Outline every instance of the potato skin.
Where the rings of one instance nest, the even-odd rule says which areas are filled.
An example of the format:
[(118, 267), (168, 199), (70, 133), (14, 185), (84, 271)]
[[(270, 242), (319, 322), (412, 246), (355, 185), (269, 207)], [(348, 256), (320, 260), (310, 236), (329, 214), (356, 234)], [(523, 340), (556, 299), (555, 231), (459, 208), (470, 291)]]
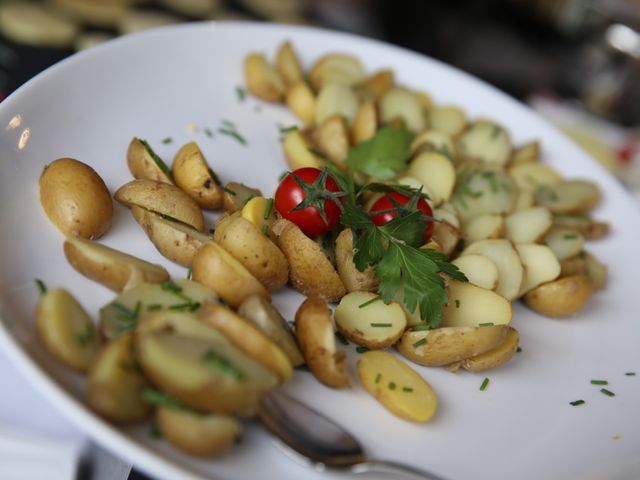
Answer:
[(70, 158), (60, 158), (51, 163), (44, 168), (39, 180), (40, 194), (40, 200), (44, 210), (52, 223), (66, 235), (72, 235), (90, 239), (97, 239), (107, 232), (111, 224), (113, 213), (113, 206), (111, 196), (102, 178), (89, 166), (77, 160)]
[(504, 341), (496, 347), (482, 354), (462, 360), (461, 365), (464, 369), (473, 372), (479, 372), (494, 369), (502, 365), (511, 359), (518, 348), (519, 340), (519, 334), (517, 330), (512, 327), (507, 327), (507, 332)]
[(353, 243), (353, 231), (349, 228), (342, 230), (336, 239), (335, 251), (336, 259), (337, 271), (344, 285), (347, 292), (364, 291), (376, 291), (380, 281), (374, 275), (373, 267), (369, 267), (362, 272), (357, 269), (353, 261), (354, 254)]
[(205, 209), (212, 210), (219, 209), (222, 205), (222, 190), (210, 173), (208, 165), (198, 145), (194, 142), (190, 142), (180, 148), (176, 154), (172, 166), (172, 171), (174, 180), (177, 186), (190, 196), (199, 206)]
[(549, 317), (558, 318), (566, 317), (575, 315), (585, 307), (589, 301), (594, 291), (593, 281), (587, 275), (570, 275), (553, 281), (542, 284), (528, 292), (524, 297), (525, 304), (536, 312)]
[(147, 179), (156, 181), (160, 181), (168, 183), (173, 183), (171, 178), (157, 165), (141, 139), (134, 137), (130, 143), (127, 152), (127, 161), (130, 172), (137, 179)]

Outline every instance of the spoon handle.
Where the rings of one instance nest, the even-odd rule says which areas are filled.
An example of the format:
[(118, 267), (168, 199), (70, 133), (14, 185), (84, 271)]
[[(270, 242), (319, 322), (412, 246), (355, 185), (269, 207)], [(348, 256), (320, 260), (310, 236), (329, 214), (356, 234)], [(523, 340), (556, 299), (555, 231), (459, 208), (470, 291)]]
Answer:
[(405, 478), (425, 480), (445, 480), (444, 478), (423, 470), (403, 464), (391, 461), (377, 460), (371, 460), (353, 465), (351, 468), (352, 473), (356, 474), (375, 473), (401, 475)]

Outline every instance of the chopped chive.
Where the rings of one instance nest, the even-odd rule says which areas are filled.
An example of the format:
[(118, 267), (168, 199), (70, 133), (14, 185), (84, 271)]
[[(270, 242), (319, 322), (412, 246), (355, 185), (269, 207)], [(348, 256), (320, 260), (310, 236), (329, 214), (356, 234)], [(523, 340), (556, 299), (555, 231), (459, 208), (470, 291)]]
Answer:
[(388, 384), (388, 388), (391, 390), (395, 390), (396, 389), (396, 385), (395, 382), (389, 382)]
[(390, 323), (378, 323), (374, 322), (369, 324), (371, 325), (369, 326), (376, 328), (381, 328), (390, 327), (393, 325)]
[(215, 228), (210, 228), (208, 231), (209, 234), (212, 235), (215, 233)]
[(459, 308), (460, 307), (460, 303), (461, 303), (459, 299), (455, 299), (455, 304), (456, 308)]
[(310, 371), (309, 367), (305, 364), (294, 367), (296, 368), (294, 369), (300, 371), (310, 372)]
[(229, 194), (233, 196), (235, 196), (237, 195), (235, 191), (232, 190), (225, 186), (226, 187), (222, 187), (222, 190)]
[(494, 323), (492, 322), (485, 322), (487, 323), (482, 323), (478, 324), (479, 327), (494, 326)]
[(170, 137), (166, 137), (160, 142), (163, 144), (169, 144), (173, 142), (173, 139)]
[(157, 303), (155, 304), (150, 304), (146, 306), (147, 311), (157, 311), (162, 309), (163, 308), (161, 304), (157, 304)]
[(235, 90), (238, 98), (239, 103), (244, 101), (246, 97), (246, 93), (244, 89), (240, 86), (236, 86)]
[(489, 378), (485, 377), (480, 387), (480, 391), (485, 391), (490, 382)]
[(356, 347), (356, 352), (359, 353), (364, 353), (369, 351), (369, 348), (365, 346), (360, 346)]
[(244, 207), (251, 199), (255, 198), (255, 196), (256, 195), (250, 194), (245, 200), (243, 204)]
[(345, 345), (349, 345), (349, 341), (346, 338), (341, 332), (337, 331), (335, 333), (336, 338), (340, 341), (341, 344)]
[(176, 294), (182, 292), (182, 287), (178, 286), (173, 280), (169, 280), (160, 284), (162, 290), (169, 291)]
[(573, 240), (578, 238), (577, 234), (565, 234), (564, 236), (563, 234), (563, 239), (566, 240)]
[(186, 279), (191, 280), (192, 276), (192, 266), (190, 266), (187, 268)]
[(522, 352), (522, 348), (518, 346), (516, 350), (516, 353), (518, 353)]
[(212, 138), (214, 137), (214, 133), (213, 132), (210, 128), (206, 127), (203, 130), (207, 137)]
[(425, 331), (430, 329), (430, 326), (427, 324), (420, 324), (413, 327), (413, 331)]
[(43, 281), (39, 279), (35, 279), (35, 282), (40, 295), (44, 295), (47, 291), (47, 288)]
[(380, 383), (382, 376), (382, 374), (381, 373), (377, 373), (376, 377), (375, 378), (375, 382), (376, 384)]
[(175, 223), (180, 223), (180, 221), (174, 217), (161, 213), (157, 213), (162, 219)]
[(409, 387), (404, 387), (403, 386), (402, 391), (407, 392), (413, 392), (413, 388)]
[(568, 402), (573, 406), (577, 406), (582, 405), (586, 403), (584, 400), (575, 400), (577, 401)]
[(269, 230), (269, 228), (267, 224), (264, 224), (261, 229), (263, 234), (266, 236), (268, 236)]
[(144, 401), (152, 405), (157, 406), (174, 409), (184, 409), (182, 402), (166, 393), (162, 392), (150, 388), (146, 388), (142, 390), (142, 397)]
[(615, 393), (607, 389), (603, 388), (599, 390), (604, 394), (610, 397), (616, 396), (615, 395)]
[(326, 155), (321, 151), (318, 149), (313, 147), (309, 147), (308, 150), (309, 152), (318, 157), (322, 159), (326, 159)]
[(91, 339), (93, 336), (94, 331), (93, 329), (93, 325), (89, 324), (86, 329), (85, 333), (77, 334), (75, 337), (76, 343), (81, 346), (85, 346)]
[(381, 296), (377, 296), (373, 298), (359, 305), (358, 304), (358, 308), (363, 308), (379, 300), (381, 300)]
[(278, 125), (279, 132), (282, 134), (290, 132), (298, 129), (299, 128), (295, 125), (285, 127)]
[(264, 212), (263, 217), (263, 219), (267, 220), (271, 214), (273, 209), (274, 202), (274, 198), (269, 198), (267, 201), (267, 205)]
[(244, 137), (234, 130), (226, 128), (218, 128), (218, 132), (222, 134), (230, 136), (237, 140), (240, 144), (245, 145), (247, 145), (247, 141)]
[(160, 170), (169, 178), (172, 178), (171, 172), (166, 164), (154, 151), (146, 140), (140, 139), (140, 141), (143, 145), (146, 151)]
[(625, 376), (634, 376), (637, 374), (634, 372), (627, 372), (626, 371)]
[(215, 172), (210, 168), (208, 168), (208, 172), (211, 178), (212, 178), (216, 185), (221, 186), (221, 182), (219, 178)]
[(152, 421), (149, 425), (148, 433), (150, 437), (154, 439), (158, 439), (161, 438), (161, 434), (158, 426), (156, 422)]
[(413, 348), (416, 348), (427, 343), (427, 338), (422, 338), (412, 344)]
[(234, 129), (235, 127), (235, 123), (227, 119), (221, 119), (221, 122), (220, 122), (223, 127), (228, 128)]
[(608, 381), (604, 380), (591, 380), (590, 384), (591, 383), (593, 385), (608, 385)]
[(208, 367), (221, 373), (230, 375), (234, 377), (238, 380), (242, 380), (246, 379), (246, 374), (244, 373), (236, 367), (223, 356), (212, 350), (208, 350), (201, 359)]

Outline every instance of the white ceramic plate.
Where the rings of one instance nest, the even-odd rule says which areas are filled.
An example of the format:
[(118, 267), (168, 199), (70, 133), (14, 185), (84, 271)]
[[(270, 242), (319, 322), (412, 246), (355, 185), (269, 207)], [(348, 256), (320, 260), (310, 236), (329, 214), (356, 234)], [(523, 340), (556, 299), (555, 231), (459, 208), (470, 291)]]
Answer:
[[(62, 237), (44, 215), (38, 200), (38, 177), (44, 165), (57, 157), (73, 156), (95, 167), (112, 191), (130, 179), (124, 157), (131, 136), (147, 138), (168, 161), (182, 143), (196, 139), (222, 180), (239, 180), (272, 193), (285, 166), (278, 138), (278, 125), (292, 125), (293, 119), (281, 106), (265, 105), (249, 97), (240, 102), (235, 90), (242, 82), (242, 59), (250, 49), (273, 54), (280, 41), (291, 38), (306, 65), (329, 50), (355, 53), (370, 71), (383, 67), (394, 68), (399, 82), (429, 91), (438, 102), (462, 105), (471, 117), (490, 115), (507, 125), (516, 144), (536, 137), (542, 141), (545, 160), (565, 174), (598, 181), (605, 195), (596, 215), (614, 224), (611, 236), (588, 247), (611, 268), (610, 283), (578, 318), (559, 321), (542, 318), (516, 305), (513, 325), (521, 331), (523, 352), (501, 369), (487, 373), (491, 383), (486, 391), (478, 390), (485, 375), (418, 367), (437, 392), (441, 406), (429, 424), (412, 424), (391, 415), (364, 392), (355, 379), (354, 368), (357, 354), (348, 346), (350, 368), (354, 378), (354, 389), (337, 392), (321, 386), (305, 372), (297, 372), (287, 390), (339, 421), (359, 437), (372, 457), (392, 459), (425, 468), (451, 479), (640, 479), (640, 376), (638, 290), (640, 219), (636, 205), (618, 183), (568, 140), (526, 108), (496, 90), (456, 70), (419, 55), (371, 40), (318, 30), (270, 25), (208, 23), (164, 29), (124, 38), (70, 58), (31, 81), (0, 105), (0, 282), (2, 316), (0, 342), (19, 369), (65, 415), (99, 443), (157, 478), (326, 478), (330, 475), (312, 472), (286, 458), (257, 426), (249, 426), (243, 443), (217, 461), (194, 460), (149, 437), (145, 427), (117, 429), (101, 421), (82, 405), (82, 379), (58, 366), (44, 353), (34, 334), (32, 314), (37, 298), (33, 278), (70, 289), (92, 313), (113, 297), (111, 292), (76, 273), (62, 256)], [(102, 241), (163, 265), (179, 278), (186, 270), (170, 264), (156, 252), (125, 208), (116, 207), (113, 227)], [(223, 119), (232, 120), (248, 141), (247, 147), (215, 131)], [(290, 317), (300, 301), (294, 293), (276, 296), (275, 302)], [(605, 378), (616, 397), (606, 397), (589, 380)], [(568, 403), (581, 398), (588, 403), (576, 408)], [(628, 371), (638, 371), (638, 377), (624, 375)], [(211, 128), (215, 136), (211, 139), (204, 131)], [(160, 142), (167, 137), (174, 139), (170, 145)]]

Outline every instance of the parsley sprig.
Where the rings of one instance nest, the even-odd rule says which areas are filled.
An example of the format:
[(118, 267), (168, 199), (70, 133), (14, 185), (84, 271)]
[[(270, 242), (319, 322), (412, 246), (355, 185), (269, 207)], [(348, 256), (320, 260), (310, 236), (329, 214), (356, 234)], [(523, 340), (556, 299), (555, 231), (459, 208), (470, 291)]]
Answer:
[(359, 172), (383, 181), (392, 178), (401, 171), (405, 169), (409, 158), (410, 148), (413, 136), (405, 127), (396, 128), (385, 126), (380, 129), (373, 138), (359, 144), (350, 150), (346, 162), (347, 166), (354, 172)]

